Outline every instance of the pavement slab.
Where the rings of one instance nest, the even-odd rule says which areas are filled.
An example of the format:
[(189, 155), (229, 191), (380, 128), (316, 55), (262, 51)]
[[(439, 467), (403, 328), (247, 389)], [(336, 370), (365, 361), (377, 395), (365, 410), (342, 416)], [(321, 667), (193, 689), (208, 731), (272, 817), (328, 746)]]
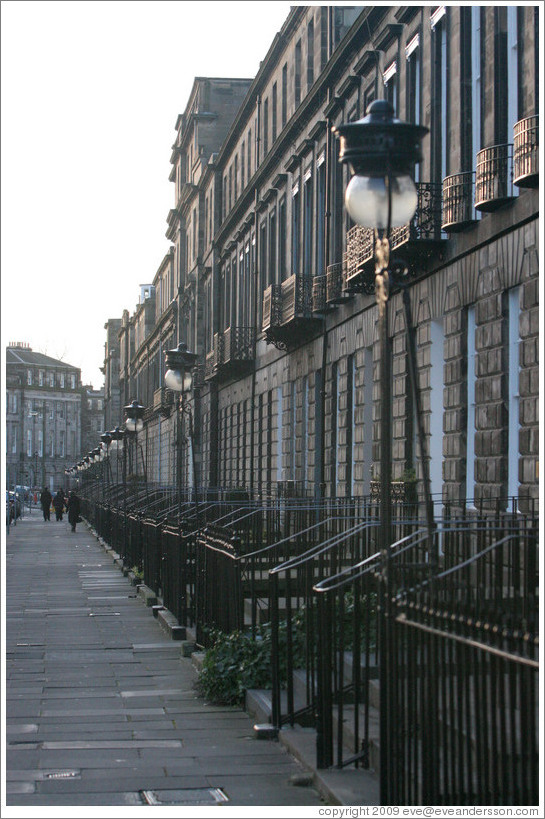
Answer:
[(86, 525), (80, 525), (75, 537), (66, 522), (45, 524), (37, 514), (23, 518), (6, 539), (6, 786), (4, 796), (7, 808), (125, 806), (139, 815), (143, 805), (296, 806), (318, 808), (327, 803), (314, 787), (295, 787), (290, 780), (303, 772), (302, 764), (277, 741), (265, 742), (254, 737), (253, 720), (241, 709), (207, 704), (195, 691), (196, 672), (193, 664), (159, 622)]

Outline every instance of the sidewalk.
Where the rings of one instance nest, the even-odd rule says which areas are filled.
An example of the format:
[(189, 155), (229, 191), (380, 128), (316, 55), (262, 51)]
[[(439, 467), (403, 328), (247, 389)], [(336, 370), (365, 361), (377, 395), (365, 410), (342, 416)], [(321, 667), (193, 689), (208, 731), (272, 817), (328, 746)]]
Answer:
[(256, 739), (251, 718), (242, 709), (208, 705), (193, 692), (196, 672), (190, 658), (183, 657), (180, 644), (167, 635), (121, 571), (83, 523), (74, 535), (66, 521), (45, 523), (37, 513), (18, 521), (6, 538), (6, 800), (7, 806), (177, 805), (276, 806), (320, 806), (326, 804), (313, 786), (300, 787), (305, 771), (279, 742)]

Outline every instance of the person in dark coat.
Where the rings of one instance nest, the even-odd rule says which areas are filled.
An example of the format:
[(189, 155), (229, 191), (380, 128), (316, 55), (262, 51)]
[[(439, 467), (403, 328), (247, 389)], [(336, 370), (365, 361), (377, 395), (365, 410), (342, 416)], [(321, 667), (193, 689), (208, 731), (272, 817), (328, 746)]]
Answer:
[(74, 533), (76, 530), (76, 525), (79, 519), (80, 511), (80, 500), (75, 491), (71, 490), (69, 496), (67, 507), (68, 519)]
[(53, 499), (53, 506), (55, 510), (56, 516), (56, 521), (63, 521), (63, 514), (65, 506), (65, 496), (63, 490), (59, 489)]
[(42, 509), (43, 513), (44, 521), (50, 521), (50, 509), (52, 500), (52, 496), (50, 491), (45, 486), (40, 495), (40, 502)]

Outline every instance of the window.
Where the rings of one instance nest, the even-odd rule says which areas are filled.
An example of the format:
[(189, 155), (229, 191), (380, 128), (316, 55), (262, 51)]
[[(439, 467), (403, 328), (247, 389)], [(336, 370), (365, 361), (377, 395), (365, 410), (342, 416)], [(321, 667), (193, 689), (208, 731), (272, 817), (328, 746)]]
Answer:
[(300, 205), (299, 186), (297, 183), (292, 192), (292, 227), (291, 260), (292, 265), (291, 274), (295, 275), (299, 273), (299, 241)]
[(372, 84), (365, 89), (363, 97), (363, 114), (365, 115), (369, 106), (376, 98), (376, 85), (374, 81)]
[(273, 208), (269, 216), (269, 258), (268, 283), (273, 284), (277, 282), (276, 267), (276, 209)]
[[(244, 318), (243, 322), (247, 327), (252, 323), (251, 318), (251, 283), (250, 260), (250, 247), (249, 243), (246, 243), (244, 254), (244, 278), (243, 276), (245, 296), (244, 303)], [(241, 270), (242, 268), (242, 262), (241, 264)]]
[(222, 214), (222, 218), (225, 219), (227, 211), (227, 198), (228, 194), (227, 179), (227, 175), (225, 175), (223, 179), (223, 191)]
[[(406, 48), (407, 70), (407, 121), (416, 124), (420, 124), (421, 118), (421, 71), (419, 41), (418, 33), (408, 44)], [(420, 162), (415, 165), (415, 182), (419, 182), (419, 172)]]
[(287, 224), (286, 207), (286, 198), (281, 198), (279, 205), (279, 223), (278, 227), (279, 235), (279, 265), (280, 281), (284, 281), (287, 276), (286, 249)]
[(304, 201), (303, 206), (304, 210), (303, 233), (303, 275), (308, 276), (312, 275), (312, 265), (313, 213), (313, 189), (311, 171), (309, 170), (305, 175), (303, 191), (303, 197)]
[(27, 456), (30, 457), (32, 456), (32, 432), (29, 428), (29, 430), (27, 430)]
[(276, 391), (277, 397), (277, 414), (276, 443), (276, 481), (282, 481), (282, 445), (283, 421), (282, 387), (277, 387)]
[(265, 156), (268, 151), (268, 138), (269, 116), (269, 102), (268, 98), (264, 100), (263, 111), (263, 155)]
[(338, 477), (338, 453), (339, 431), (339, 368), (337, 362), (333, 362), (332, 367), (331, 402), (331, 445), (330, 449), (331, 453), (331, 479), (332, 493), (336, 493), (336, 488)]
[(87, 400), (88, 410), (92, 410), (92, 399), (89, 399)]
[(294, 92), (295, 106), (297, 107), (301, 101), (301, 62), (302, 58), (301, 53), (301, 41), (299, 40), (295, 46), (295, 61), (294, 84)]
[(273, 144), (276, 139), (277, 135), (277, 83), (274, 83), (272, 90), (272, 135), (271, 137)]
[(385, 99), (391, 104), (395, 114), (397, 115), (397, 62), (393, 61), (385, 70), (383, 76)]
[(267, 259), (267, 225), (265, 221), (263, 221), (260, 226), (259, 239), (259, 258), (258, 281), (258, 298), (259, 324), (261, 326), (263, 294), (265, 287), (265, 283), (267, 279), (266, 275)]
[(353, 496), (354, 492), (354, 460), (355, 428), (355, 402), (356, 388), (355, 381), (356, 375), (354, 354), (350, 354), (347, 359), (347, 396), (346, 405), (347, 409), (346, 416), (346, 465), (347, 469), (346, 480), (346, 496)]
[(301, 478), (303, 482), (303, 488), (306, 487), (308, 460), (308, 402), (309, 398), (308, 381), (308, 376), (306, 375), (302, 378), (301, 433)]
[(287, 64), (284, 64), (282, 71), (282, 89), (281, 112), (281, 125), (282, 129), (286, 125), (287, 119)]
[(18, 430), (16, 426), (12, 426), (12, 443), (11, 450), (12, 454), (16, 454), (17, 452), (17, 434)]
[(240, 159), (241, 175), (241, 192), (245, 186), (245, 143), (243, 140), (241, 147)]
[(62, 373), (60, 375), (60, 387), (63, 388), (65, 387), (65, 375), (66, 374)]
[(373, 433), (373, 348), (370, 346), (365, 348), (364, 352), (363, 385), (363, 426), (360, 438), (363, 442), (363, 467), (362, 471), (363, 483), (362, 491), (365, 496), (369, 496), (371, 489), (370, 480), (371, 482), (373, 459), (372, 449)]
[(44, 372), (43, 370), (39, 370), (38, 377), (38, 382), (39, 386), (43, 386), (44, 384)]
[(316, 229), (316, 271), (317, 275), (321, 275), (325, 273), (325, 174), (325, 150), (318, 159), (317, 180)]
[(65, 432), (64, 430), (60, 430), (59, 441), (59, 457), (65, 457)]
[(103, 401), (102, 399), (98, 399), (97, 402), (97, 409), (100, 411), (104, 410), (103, 409)]
[(507, 18), (506, 22), (507, 26), (506, 49), (507, 53), (506, 57), (507, 79), (508, 96), (507, 101), (507, 136), (506, 141), (511, 142), (513, 138), (513, 131), (515, 123), (519, 120), (518, 101), (518, 12), (517, 7), (513, 5), (509, 5), (505, 10)]
[(448, 109), (447, 18), (445, 13), (438, 17), (439, 9), (432, 17), (432, 27), (433, 31), (432, 44), (432, 53), (433, 57), (432, 70), (432, 122), (431, 133), (433, 178), (440, 182), (448, 173), (448, 132), (449, 124)]
[(252, 174), (251, 171), (251, 147), (252, 133), (251, 128), (248, 133), (247, 152), (247, 166), (248, 180), (250, 179)]
[(431, 389), (430, 402), (429, 450), (430, 458), (430, 477), (431, 493), (440, 498), (442, 493), (443, 412), (444, 404), (444, 331), (442, 319), (431, 320), (430, 373), (430, 385)]
[(239, 282), (237, 274), (237, 260), (235, 256), (232, 261), (231, 272), (231, 279), (232, 283), (231, 290), (232, 299), (230, 317), (230, 326), (233, 327), (237, 325), (237, 316), (238, 300)]
[(507, 305), (508, 327), (507, 331), (508, 345), (508, 465), (507, 493), (509, 497), (517, 497), (519, 489), (519, 439), (520, 431), (519, 400), (520, 352), (519, 354), (520, 336), (519, 322), (520, 318), (520, 287), (514, 287), (507, 293)]
[(54, 439), (52, 434), (50, 434), (49, 439), (49, 444), (48, 449), (50, 457), (54, 457), (55, 453), (54, 443)]
[(471, 305), (467, 311), (467, 374), (466, 378), (467, 384), (466, 396), (467, 412), (466, 435), (466, 501), (473, 502), (475, 495), (475, 444), (476, 422), (475, 390), (476, 368), (475, 329), (475, 306)]
[(18, 412), (17, 411), (18, 405), (18, 398), (17, 393), (13, 393), (11, 397), (11, 411), (14, 413)]
[(314, 82), (314, 21), (310, 20), (307, 27), (307, 91), (310, 89)]
[(296, 381), (292, 379), (290, 386), (291, 386), (290, 403), (290, 432), (291, 438), (289, 450), (290, 466), (290, 473), (291, 479), (295, 479), (296, 475), (295, 471), (296, 465)]
[(37, 449), (39, 457), (43, 457), (44, 451), (44, 447), (43, 432), (42, 430), (38, 430), (38, 445)]
[(322, 6), (320, 10), (320, 70), (323, 71), (328, 59), (328, 22), (329, 10), (327, 6)]
[(32, 385), (32, 372), (31, 370), (27, 370), (27, 385)]
[(232, 164), (229, 168), (228, 175), (229, 180), (228, 187), (228, 206), (229, 212), (232, 208), (233, 186), (233, 167)]
[(238, 155), (235, 155), (234, 160), (234, 201), (236, 201), (238, 197)]

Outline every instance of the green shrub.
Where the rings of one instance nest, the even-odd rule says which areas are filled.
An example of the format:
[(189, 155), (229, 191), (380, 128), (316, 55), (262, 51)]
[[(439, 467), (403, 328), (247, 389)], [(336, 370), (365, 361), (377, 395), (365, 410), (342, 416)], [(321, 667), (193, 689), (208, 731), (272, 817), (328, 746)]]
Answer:
[[(229, 635), (217, 630), (210, 630), (208, 635), (213, 644), (206, 652), (196, 685), (199, 693), (209, 701), (218, 704), (243, 704), (246, 690), (254, 688), (272, 688), (271, 661), (271, 624), (267, 623), (257, 627), (254, 635), (249, 631), (235, 631)], [(292, 616), (292, 636), (295, 668), (304, 665), (304, 612), (298, 612)], [(285, 659), (287, 635), (287, 625), (285, 620), (279, 624), (280, 676), (282, 684), (286, 682), (286, 663)]]

